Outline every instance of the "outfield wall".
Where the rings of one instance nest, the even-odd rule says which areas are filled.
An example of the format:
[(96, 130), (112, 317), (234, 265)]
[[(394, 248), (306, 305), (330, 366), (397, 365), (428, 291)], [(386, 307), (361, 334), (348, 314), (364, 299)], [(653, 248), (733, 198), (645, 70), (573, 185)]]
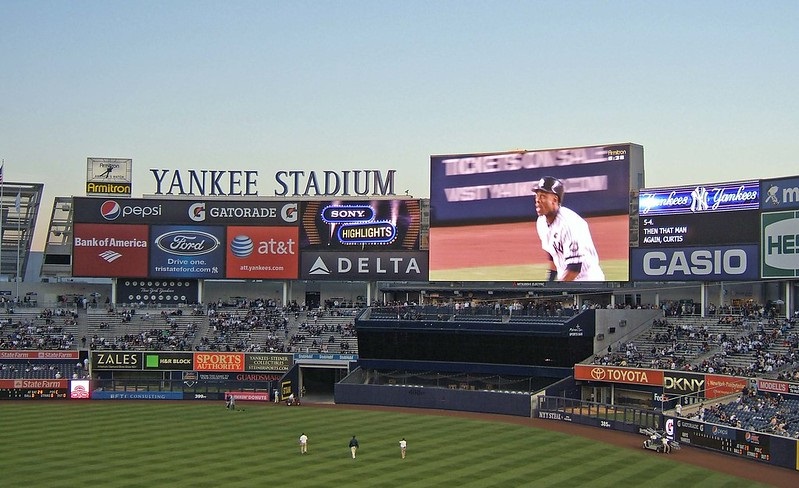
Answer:
[(628, 407), (600, 404), (572, 399), (542, 396), (538, 398), (535, 404), (534, 416), (538, 418), (573, 423), (614, 430), (643, 434), (643, 429), (652, 428), (665, 431), (667, 437), (677, 441), (682, 445), (701, 448), (728, 455), (752, 460), (794, 470), (799, 470), (799, 439), (772, 435), (740, 429), (724, 425), (711, 424), (692, 419), (664, 415), (657, 412)]
[(490, 413), (529, 417), (531, 413), (531, 396), (526, 393), (511, 393), (487, 391), (478, 391), (398, 385), (374, 385), (339, 383), (335, 385), (334, 395), (336, 404), (354, 404), (405, 407)]

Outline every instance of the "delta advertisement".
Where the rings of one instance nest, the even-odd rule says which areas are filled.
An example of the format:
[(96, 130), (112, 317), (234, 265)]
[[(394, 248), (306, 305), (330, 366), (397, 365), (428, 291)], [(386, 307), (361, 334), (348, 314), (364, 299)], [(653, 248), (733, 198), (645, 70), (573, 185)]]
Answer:
[(751, 280), (759, 278), (759, 225), (760, 185), (755, 181), (748, 181), (680, 187), (640, 190), (638, 198), (638, 246), (630, 251), (631, 279), (635, 281), (682, 281)]
[(559, 179), (564, 189), (561, 205), (577, 213), (588, 225), (587, 235), (570, 242), (569, 247), (595, 248), (605, 281), (628, 281), (629, 274), (630, 192), (639, 188), (643, 178), (643, 147), (633, 144), (608, 145), (542, 150), (436, 156), (431, 156), (430, 215), (430, 279), (436, 281), (542, 281), (546, 279), (549, 259), (536, 230), (535, 189), (542, 178), (549, 176)]

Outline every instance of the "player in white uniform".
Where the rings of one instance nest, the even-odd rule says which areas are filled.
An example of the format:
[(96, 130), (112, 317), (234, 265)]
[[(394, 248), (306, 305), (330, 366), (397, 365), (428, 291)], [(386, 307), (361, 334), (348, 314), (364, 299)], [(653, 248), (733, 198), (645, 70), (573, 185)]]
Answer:
[(590, 233), (587, 222), (572, 210), (562, 206), (564, 190), (562, 181), (550, 176), (540, 179), (535, 190), (535, 208), (538, 216), (536, 226), (543, 248), (550, 255), (551, 265), (548, 275), (548, 280), (571, 281), (605, 281), (605, 276), (599, 264), (599, 258)]

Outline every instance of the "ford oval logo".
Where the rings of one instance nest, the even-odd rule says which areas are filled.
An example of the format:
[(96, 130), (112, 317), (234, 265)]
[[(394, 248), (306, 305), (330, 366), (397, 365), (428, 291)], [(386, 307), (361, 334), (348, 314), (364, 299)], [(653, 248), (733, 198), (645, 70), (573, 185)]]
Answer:
[(205, 254), (212, 252), (220, 246), (220, 241), (213, 235), (205, 232), (189, 230), (184, 230), (180, 231), (172, 231), (158, 236), (155, 241), (156, 246), (163, 251), (171, 254), (185, 256), (193, 256)]

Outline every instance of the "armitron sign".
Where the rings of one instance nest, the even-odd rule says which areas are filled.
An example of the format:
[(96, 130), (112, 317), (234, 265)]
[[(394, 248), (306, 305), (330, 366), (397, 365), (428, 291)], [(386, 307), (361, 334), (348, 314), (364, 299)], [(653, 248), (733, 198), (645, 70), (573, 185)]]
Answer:
[(654, 370), (593, 365), (575, 365), (575, 380), (597, 381), (611, 383), (638, 384), (642, 385), (663, 386), (663, 371)]

